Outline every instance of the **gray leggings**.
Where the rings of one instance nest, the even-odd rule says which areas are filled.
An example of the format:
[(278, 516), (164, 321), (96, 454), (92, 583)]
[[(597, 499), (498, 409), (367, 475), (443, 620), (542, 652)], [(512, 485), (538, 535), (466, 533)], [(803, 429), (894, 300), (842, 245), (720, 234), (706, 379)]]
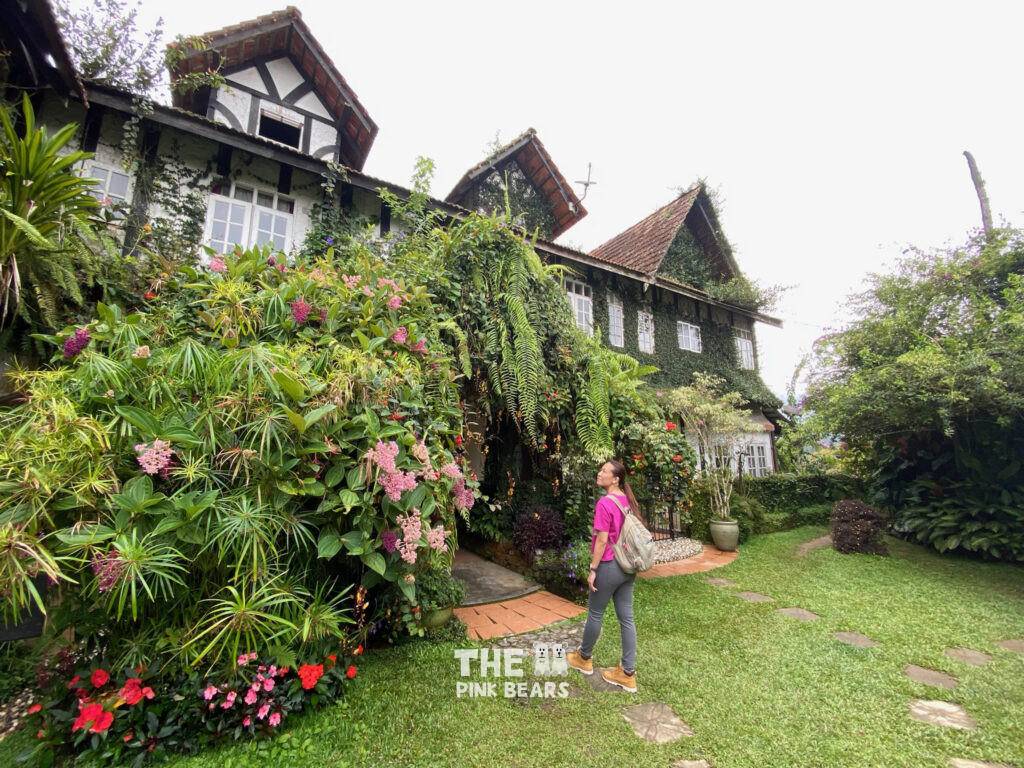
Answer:
[(636, 574), (626, 574), (614, 559), (601, 562), (598, 567), (595, 583), (598, 591), (589, 594), (587, 619), (579, 652), (583, 656), (589, 658), (600, 635), (603, 618), (609, 600), (613, 598), (615, 611), (620, 624), (622, 652), (621, 667), (628, 673), (633, 673), (635, 669), (636, 648), (637, 644), (632, 602)]

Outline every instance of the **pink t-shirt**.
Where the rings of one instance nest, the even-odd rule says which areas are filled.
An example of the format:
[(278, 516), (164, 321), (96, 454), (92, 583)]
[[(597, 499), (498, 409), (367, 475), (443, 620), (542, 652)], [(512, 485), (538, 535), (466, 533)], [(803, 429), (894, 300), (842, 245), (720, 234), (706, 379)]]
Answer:
[[(597, 503), (595, 509), (591, 545), (591, 555), (595, 551), (597, 532), (602, 531), (609, 531), (608, 543), (601, 559), (602, 562), (614, 559), (613, 543), (617, 542), (624, 518), (622, 512), (612, 499), (610, 494), (602, 497)], [(628, 508), (629, 503), (627, 497), (621, 494), (614, 494), (623, 508)]]

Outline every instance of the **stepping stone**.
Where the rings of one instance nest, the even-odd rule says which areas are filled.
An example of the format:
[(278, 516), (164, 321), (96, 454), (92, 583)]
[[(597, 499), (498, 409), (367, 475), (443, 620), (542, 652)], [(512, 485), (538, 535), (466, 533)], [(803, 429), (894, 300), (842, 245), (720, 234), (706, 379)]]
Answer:
[(714, 587), (727, 587), (736, 586), (736, 582), (723, 578), (710, 578), (704, 579), (704, 582)]
[(679, 739), (684, 736), (693, 736), (694, 732), (688, 725), (678, 718), (668, 705), (660, 702), (649, 702), (624, 709), (621, 716), (632, 725), (635, 733), (646, 741), (657, 744), (665, 744)]
[(912, 664), (908, 664), (903, 671), (904, 675), (912, 681), (947, 689), (954, 689), (958, 684), (958, 679), (954, 676), (938, 671), (925, 668)]
[(1004, 648), (1020, 653), (1024, 653), (1024, 638), (1012, 639), (998, 642), (997, 645)]
[(948, 765), (949, 768), (1012, 768), (1011, 766), (1001, 763), (994, 763), (954, 758), (949, 758)]
[(772, 598), (765, 595), (749, 591), (741, 591), (734, 594), (738, 597), (749, 602), (755, 603), (772, 601)]
[(672, 765), (672, 768), (714, 768), (708, 761), (702, 759), (700, 760), (683, 760)]
[(878, 647), (883, 645), (860, 633), (843, 631), (833, 633), (834, 637), (841, 642), (857, 647), (863, 648)]
[(833, 542), (830, 534), (825, 536), (815, 539), (800, 545), (796, 552), (796, 557), (803, 557), (815, 550), (831, 546)]
[(983, 666), (992, 660), (990, 655), (967, 648), (958, 648), (954, 649), (947, 649), (944, 651), (945, 655), (955, 660), (975, 666)]
[(789, 608), (778, 609), (776, 612), (800, 621), (812, 621), (820, 619), (820, 616), (804, 609), (797, 607), (791, 607)]
[[(615, 692), (623, 694), (627, 693), (623, 689), (604, 680), (602, 673), (605, 669), (613, 669), (611, 668), (600, 668), (595, 666), (593, 674), (588, 676), (582, 675), (584, 681), (589, 684), (592, 689), (597, 692)], [(569, 674), (580, 674), (571, 669)]]
[(911, 718), (923, 722), (956, 729), (975, 730), (978, 726), (976, 722), (961, 706), (947, 702), (939, 701), (916, 700), (911, 702), (910, 711)]

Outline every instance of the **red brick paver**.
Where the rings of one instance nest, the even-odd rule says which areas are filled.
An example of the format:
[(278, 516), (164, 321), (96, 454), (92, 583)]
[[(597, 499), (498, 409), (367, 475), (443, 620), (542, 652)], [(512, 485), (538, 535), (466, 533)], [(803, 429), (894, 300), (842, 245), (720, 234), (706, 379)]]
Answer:
[[(467, 635), (473, 639), (488, 639), (536, 630), (585, 613), (586, 608), (545, 591), (540, 591), (519, 598), (490, 604), (456, 608), (455, 615), (467, 625)], [(738, 556), (738, 552), (724, 552), (710, 545), (704, 545), (703, 554), (684, 560), (660, 564), (640, 575), (645, 578), (683, 575), (706, 571), (729, 564)]]

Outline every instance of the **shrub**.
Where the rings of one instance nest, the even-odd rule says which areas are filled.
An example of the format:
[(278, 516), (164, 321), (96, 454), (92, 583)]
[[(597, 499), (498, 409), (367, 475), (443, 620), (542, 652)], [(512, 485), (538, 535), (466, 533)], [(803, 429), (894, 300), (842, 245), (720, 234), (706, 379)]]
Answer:
[(418, 604), (423, 611), (455, 605), (459, 606), (466, 596), (465, 584), (462, 580), (450, 574), (450, 570), (433, 567), (428, 567), (420, 570), (416, 575), (416, 596)]
[(792, 514), (803, 508), (826, 503), (831, 504), (842, 499), (855, 498), (866, 500), (868, 491), (865, 481), (851, 474), (811, 472), (799, 474), (771, 474), (761, 477), (746, 477), (738, 484), (737, 493), (757, 499), (767, 513), (783, 513)]
[(803, 507), (794, 511), (767, 512), (763, 515), (763, 519), (758, 528), (757, 533), (771, 533), (789, 530), (807, 525), (825, 525), (829, 523), (833, 505), (826, 503)]
[(548, 506), (538, 505), (525, 510), (517, 516), (513, 533), (513, 542), (528, 564), (533, 564), (537, 549), (547, 549), (561, 546), (565, 535), (565, 526), (558, 512)]
[(573, 542), (562, 552), (548, 550), (538, 557), (531, 572), (532, 577), (550, 591), (579, 603), (586, 603), (589, 592), (589, 586), (587, 581), (591, 556), (589, 539), (580, 539)]
[(842, 553), (887, 554), (887, 548), (882, 536), (886, 520), (885, 515), (859, 500), (849, 499), (837, 502), (833, 508), (831, 517), (833, 546), (835, 550)]

